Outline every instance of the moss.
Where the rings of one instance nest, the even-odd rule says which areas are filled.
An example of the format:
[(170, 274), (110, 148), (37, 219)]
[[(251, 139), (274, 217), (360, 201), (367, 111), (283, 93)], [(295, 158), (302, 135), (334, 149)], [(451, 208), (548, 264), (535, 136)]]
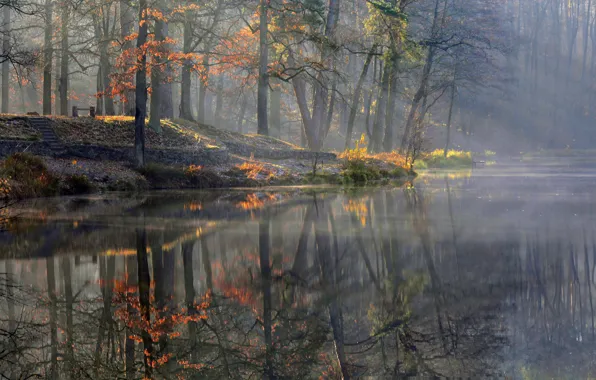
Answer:
[(57, 195), (59, 190), (59, 180), (47, 170), (47, 167), (41, 158), (27, 153), (15, 153), (4, 160), (0, 169), (2, 176), (7, 178), (11, 183), (9, 196), (13, 198), (25, 198)]
[(83, 194), (89, 193), (93, 190), (93, 186), (86, 175), (72, 174), (74, 175), (69, 175), (63, 180), (62, 189), (61, 193), (70, 195)]

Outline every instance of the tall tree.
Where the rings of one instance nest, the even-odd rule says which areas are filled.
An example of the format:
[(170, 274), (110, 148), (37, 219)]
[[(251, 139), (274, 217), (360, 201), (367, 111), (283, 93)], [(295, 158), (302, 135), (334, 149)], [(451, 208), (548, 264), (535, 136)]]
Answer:
[(269, 135), (268, 120), (268, 74), (268, 59), (269, 49), (267, 41), (268, 25), (268, 0), (260, 0), (260, 17), (259, 34), (260, 38), (259, 43), (260, 48), (259, 63), (258, 97), (257, 103), (257, 114), (258, 122), (257, 133), (263, 135)]
[(153, 60), (151, 72), (151, 86), (152, 90), (151, 95), (150, 114), (149, 127), (158, 133), (162, 133), (161, 122), (161, 118), (171, 118), (169, 110), (171, 107), (171, 86), (168, 82), (169, 67), (166, 40), (168, 36), (168, 23), (164, 17), (165, 7), (162, 1), (157, 2), (156, 9), (161, 15), (156, 18), (154, 26), (154, 33), (155, 41), (158, 45), (156, 54), (153, 55)]
[(68, 92), (69, 58), (69, 40), (68, 36), (69, 30), (70, 1), (64, 1), (61, 5), (61, 50), (60, 73), (59, 83), (60, 103), (60, 114), (66, 116), (68, 115)]
[[(10, 64), (9, 60), (4, 60), (2, 63), (2, 100), (1, 109), (2, 113), (8, 113), (9, 107), (9, 85)], [(11, 18), (11, 8), (6, 6), (3, 9), (3, 33), (2, 50), (4, 55), (8, 55), (10, 50), (10, 40)]]
[(52, 22), (53, 16), (53, 0), (45, 0), (45, 18), (44, 41), (44, 50), (43, 73), (43, 115), (52, 115), (52, 61), (53, 55), (52, 36), (53, 26)]
[[(121, 33), (120, 37), (122, 42), (122, 51), (127, 52), (133, 49), (133, 40), (130, 38), (134, 31), (134, 26), (135, 18), (133, 8), (130, 3), (130, 0), (120, 0), (120, 29)], [(135, 93), (134, 89), (128, 89), (124, 95), (125, 100), (123, 102), (123, 114), (130, 116), (135, 116)], [(134, 64), (134, 60), (133, 62), (127, 62), (127, 64)]]
[(135, 103), (135, 165), (142, 168), (145, 164), (145, 120), (147, 113), (147, 82), (146, 73), (147, 67), (146, 46), (148, 33), (147, 16), (147, 0), (139, 0), (139, 30), (137, 40), (137, 63), (136, 80)]

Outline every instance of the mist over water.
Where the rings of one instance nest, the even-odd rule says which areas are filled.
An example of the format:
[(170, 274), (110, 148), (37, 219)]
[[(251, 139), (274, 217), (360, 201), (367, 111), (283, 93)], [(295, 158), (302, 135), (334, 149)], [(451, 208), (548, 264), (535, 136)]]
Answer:
[[(1, 236), (0, 250), (2, 254), (2, 331), (17, 331), (14, 335), (2, 335), (1, 346), (7, 356), (0, 366), (1, 373), (10, 378), (36, 374), (59, 378), (88, 374), (94, 378), (139, 377), (144, 373), (143, 359), (151, 360), (152, 377), (252, 378), (267, 370), (279, 377), (339, 377), (342, 370), (352, 376), (393, 377), (426, 376), (485, 376), (583, 378), (593, 373), (591, 357), (596, 337), (593, 300), (596, 242), (593, 192), (596, 179), (593, 170), (547, 165), (540, 168), (515, 165), (464, 172), (427, 174), (405, 188), (287, 189), (258, 191), (157, 193), (138, 198), (55, 199), (27, 212)], [(145, 311), (151, 315), (150, 325), (142, 323)]]

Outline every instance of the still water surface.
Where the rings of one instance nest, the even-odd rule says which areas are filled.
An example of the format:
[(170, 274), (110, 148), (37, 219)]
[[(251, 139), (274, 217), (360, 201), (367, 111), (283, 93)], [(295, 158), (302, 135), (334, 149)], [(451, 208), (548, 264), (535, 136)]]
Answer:
[(425, 175), (408, 186), (365, 189), (277, 189), (257, 191), (159, 193), (133, 197), (115, 196), (45, 200), (22, 206), (22, 215), (0, 234), (0, 378), (19, 379), (35, 376), (54, 379), (223, 378), (387, 378), (430, 377), (587, 378), (595, 376), (596, 335), (594, 313), (596, 290), (596, 173), (589, 168), (545, 165), (531, 168), (518, 166), (482, 169), (471, 173)]

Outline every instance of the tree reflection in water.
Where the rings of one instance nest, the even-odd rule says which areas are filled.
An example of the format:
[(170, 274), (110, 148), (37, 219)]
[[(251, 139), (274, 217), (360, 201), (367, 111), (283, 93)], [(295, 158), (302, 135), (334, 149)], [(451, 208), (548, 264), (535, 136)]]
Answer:
[[(159, 226), (140, 223), (131, 231), (136, 246), (121, 251), (131, 255), (88, 257), (94, 250), (82, 251), (82, 257), (54, 255), (41, 260), (3, 260), (1, 269), (0, 376), (8, 379), (41, 378), (127, 378), (346, 378), (366, 376), (388, 378), (423, 377), (542, 376), (587, 375), (593, 370), (589, 356), (595, 341), (593, 290), (595, 258), (594, 231), (587, 228), (578, 236), (552, 237), (547, 227), (530, 232), (503, 228), (489, 236), (464, 217), (462, 198), (446, 177), (445, 193), (435, 194), (414, 189), (380, 190), (365, 194), (311, 195), (307, 202), (289, 204), (277, 203), (250, 210), (250, 218), (228, 227), (170, 243)], [(438, 207), (447, 215), (436, 216)], [(565, 354), (561, 362), (552, 361)]]

